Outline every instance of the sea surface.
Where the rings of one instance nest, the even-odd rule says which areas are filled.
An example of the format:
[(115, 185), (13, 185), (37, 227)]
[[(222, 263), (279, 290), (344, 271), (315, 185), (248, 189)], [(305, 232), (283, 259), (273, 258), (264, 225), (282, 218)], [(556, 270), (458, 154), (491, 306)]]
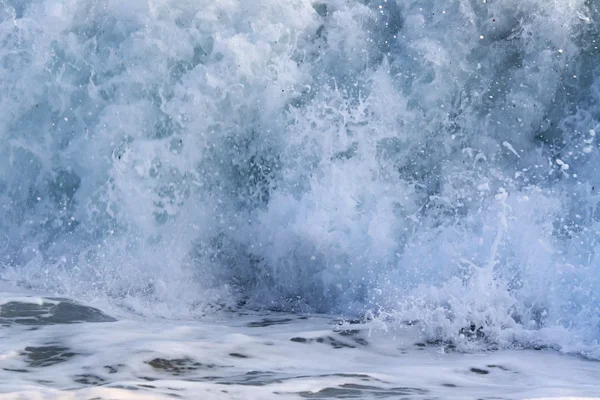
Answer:
[(175, 322), (166, 320), (150, 321), (125, 315), (115, 318), (94, 308), (65, 299), (32, 296), (20, 297), (3, 293), (0, 314), (1, 331), (0, 352), (0, 397), (4, 399), (335, 399), (488, 399), (589, 398), (600, 393), (600, 369), (597, 362), (573, 356), (566, 356), (550, 349), (489, 351), (465, 354), (456, 352), (450, 343), (423, 342), (411, 323), (387, 331), (371, 321), (344, 320), (332, 315), (230, 310), (216, 313), (207, 318)]
[(0, 0), (0, 398), (287, 398), (514, 399), (600, 395), (600, 2), (591, 0)]

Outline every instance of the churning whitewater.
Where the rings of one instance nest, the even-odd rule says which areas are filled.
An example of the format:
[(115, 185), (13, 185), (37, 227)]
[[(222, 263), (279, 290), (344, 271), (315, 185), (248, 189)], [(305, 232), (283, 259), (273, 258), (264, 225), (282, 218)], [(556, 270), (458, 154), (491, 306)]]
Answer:
[(600, 66), (600, 6), (593, 0), (250, 0), (0, 0), (0, 279), (12, 292), (35, 291), (105, 304), (149, 318), (184, 319), (231, 307), (365, 317), (389, 328), (410, 320), (424, 341), (449, 344), (462, 350), (501, 348), (550, 348), (600, 359)]

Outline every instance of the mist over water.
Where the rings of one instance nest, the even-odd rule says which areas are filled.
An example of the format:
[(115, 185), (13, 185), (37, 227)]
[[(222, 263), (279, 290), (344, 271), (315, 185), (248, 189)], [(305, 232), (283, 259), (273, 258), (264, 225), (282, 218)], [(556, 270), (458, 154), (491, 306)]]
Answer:
[(433, 340), (453, 340), (469, 348), (473, 338), (496, 345), (548, 346), (600, 358), (600, 194), (599, 154), (600, 116), (600, 8), (594, 1), (574, 0), (377, 0), (285, 1), (193, 0), (0, 0), (0, 279), (78, 298), (104, 298), (148, 315), (183, 318), (212, 305), (244, 301), (251, 307), (360, 315), (366, 313), (390, 320), (419, 319), (424, 335)]

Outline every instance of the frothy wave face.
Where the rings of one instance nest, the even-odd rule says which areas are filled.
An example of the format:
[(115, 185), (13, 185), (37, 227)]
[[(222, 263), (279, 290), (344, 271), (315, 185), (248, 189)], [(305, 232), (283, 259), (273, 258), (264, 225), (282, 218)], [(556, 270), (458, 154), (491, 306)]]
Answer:
[(0, 6), (0, 272), (3, 279), (76, 296), (103, 296), (153, 314), (186, 315), (193, 306), (242, 298), (259, 307), (350, 313), (367, 312), (421, 320), (425, 334), (441, 340), (465, 340), (478, 335), (496, 343), (528, 342), (600, 356), (599, 174), (600, 94), (600, 7), (593, 1), (533, 0), (478, 1), (460, 0), (294, 1), (66, 0), (3, 0)]

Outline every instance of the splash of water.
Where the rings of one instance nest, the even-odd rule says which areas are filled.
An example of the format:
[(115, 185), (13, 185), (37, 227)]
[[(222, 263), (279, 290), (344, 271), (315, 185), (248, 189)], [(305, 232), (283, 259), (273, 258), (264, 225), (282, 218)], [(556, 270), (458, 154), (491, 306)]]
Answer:
[(599, 7), (592, 1), (532, 0), (483, 1), (455, 0), (270, 1), (80, 0), (0, 0), (0, 272), (2, 279), (73, 296), (101, 296), (152, 314), (187, 315), (192, 307), (242, 298), (258, 307), (358, 313), (369, 311), (422, 320), (425, 335), (444, 340), (467, 340), (476, 331), (495, 343), (536, 343), (599, 356), (600, 318), (598, 241), (599, 161), (596, 133), (600, 128)]

